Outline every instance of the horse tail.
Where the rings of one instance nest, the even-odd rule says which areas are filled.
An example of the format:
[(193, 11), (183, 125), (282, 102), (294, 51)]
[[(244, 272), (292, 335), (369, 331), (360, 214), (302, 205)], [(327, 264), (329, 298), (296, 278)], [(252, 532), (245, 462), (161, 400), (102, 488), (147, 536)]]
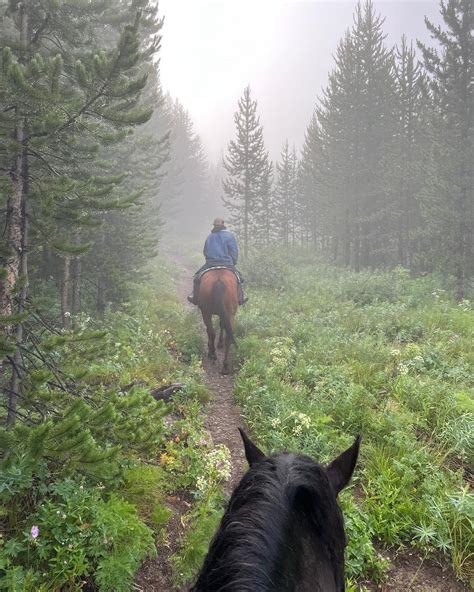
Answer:
[(228, 337), (231, 343), (236, 344), (231, 323), (224, 304), (225, 298), (226, 287), (225, 283), (219, 280), (214, 284), (212, 291), (212, 298), (214, 305), (214, 309), (216, 310), (220, 320), (221, 325), (225, 330)]

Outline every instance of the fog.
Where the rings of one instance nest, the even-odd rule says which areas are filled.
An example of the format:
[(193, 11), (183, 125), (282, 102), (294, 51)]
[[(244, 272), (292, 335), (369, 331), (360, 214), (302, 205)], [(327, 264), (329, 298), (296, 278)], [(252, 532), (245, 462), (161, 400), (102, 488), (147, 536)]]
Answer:
[[(274, 0), (4, 0), (0, 2), (0, 318), (0, 518), (2, 590), (66, 590), (81, 582), (89, 590), (199, 591), (249, 589), (286, 588), (327, 590), (347, 580), (351, 589), (404, 591), (416, 580), (416, 590), (466, 591), (472, 574), (472, 503), (470, 491), (474, 381), (474, 89), (473, 0), (309, 2)], [(239, 529), (219, 527), (224, 502), (249, 464), (252, 472), (234, 493), (226, 515)], [(356, 466), (355, 482), (338, 510), (335, 498)], [(270, 457), (262, 463), (263, 451), (238, 434), (244, 423)], [(316, 469), (310, 457), (326, 463), (331, 452), (345, 450), (334, 462)], [(324, 513), (307, 505), (308, 492), (324, 502)], [(297, 549), (281, 564), (273, 549)], [(342, 511), (348, 519), (346, 566)], [(263, 539), (271, 555), (252, 552)], [(316, 538), (331, 550), (318, 558)], [(363, 437), (360, 467), (356, 433)], [(277, 467), (274, 480), (264, 466)], [(316, 520), (300, 520), (308, 510)]]
[[(300, 146), (317, 98), (327, 81), (327, 76), (333, 65), (333, 55), (339, 41), (352, 22), (356, 2), (261, 0), (198, 1), (194, 0), (160, 0), (161, 13), (165, 18), (160, 68), (163, 87), (182, 102), (189, 111), (211, 161), (216, 160), (234, 135), (233, 113), (244, 87), (250, 83), (253, 97), (257, 98), (267, 146), (273, 159), (277, 158), (284, 140)], [(421, 2), (417, 1), (393, 2), (375, 2), (376, 11), (385, 17), (384, 29), (389, 46), (398, 43), (403, 33), (410, 40), (430, 40), (424, 21), (424, 15), (439, 23), (439, 5), (437, 1)]]

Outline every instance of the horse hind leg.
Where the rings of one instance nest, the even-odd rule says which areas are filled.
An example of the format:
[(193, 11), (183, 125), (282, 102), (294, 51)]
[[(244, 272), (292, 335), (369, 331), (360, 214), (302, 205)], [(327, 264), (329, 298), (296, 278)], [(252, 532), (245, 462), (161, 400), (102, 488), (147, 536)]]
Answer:
[[(225, 349), (223, 365), (222, 369), (221, 374), (226, 375), (230, 373), (231, 365), (231, 353), (232, 353), (231, 349), (234, 342), (231, 337), (226, 331), (225, 342)], [(232, 317), (230, 323), (233, 331), (234, 325), (234, 321)]]
[(224, 345), (224, 343), (225, 331), (222, 319), (220, 321), (220, 330), (218, 342), (217, 347), (219, 350), (223, 349)]
[(226, 375), (230, 373), (230, 352), (231, 344), (229, 339), (226, 335), (225, 346), (225, 351), (223, 365), (221, 372), (221, 374)]
[(211, 315), (202, 316), (206, 327), (208, 338), (208, 358), (212, 360), (216, 360), (217, 358), (215, 346), (215, 340), (216, 334), (213, 326), (212, 319)]

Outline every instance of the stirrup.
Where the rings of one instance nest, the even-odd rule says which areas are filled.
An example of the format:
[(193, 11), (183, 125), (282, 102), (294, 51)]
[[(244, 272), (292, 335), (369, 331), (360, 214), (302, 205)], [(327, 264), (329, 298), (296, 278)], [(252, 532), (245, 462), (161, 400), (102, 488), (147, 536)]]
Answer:
[(188, 302), (190, 302), (192, 304), (197, 305), (197, 301), (194, 297), (193, 295), (188, 295), (187, 298)]

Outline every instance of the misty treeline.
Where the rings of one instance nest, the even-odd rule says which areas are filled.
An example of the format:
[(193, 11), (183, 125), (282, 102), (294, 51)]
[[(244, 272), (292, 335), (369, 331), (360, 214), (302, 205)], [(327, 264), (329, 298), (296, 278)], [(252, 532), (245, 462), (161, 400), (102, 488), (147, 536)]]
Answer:
[(313, 246), (332, 259), (356, 270), (401, 265), (415, 273), (440, 270), (455, 276), (458, 297), (464, 297), (472, 279), (474, 269), (473, 138), (474, 6), (471, 0), (449, 0), (441, 3), (442, 26), (425, 21), (433, 42), (433, 48), (417, 43), (418, 48), (404, 37), (396, 48), (387, 47), (382, 20), (370, 2), (356, 6), (353, 24), (338, 45), (327, 85), (318, 100), (300, 154), (285, 141), (280, 160), (273, 166), (265, 147), (262, 127), (249, 88), (245, 89), (235, 114), (236, 138), (230, 143), (225, 160), (224, 202), (229, 209), (246, 251), (251, 247), (272, 244), (297, 244)]
[(190, 220), (208, 197), (208, 169), (201, 142), (183, 105), (161, 91), (158, 70), (162, 23), (156, 2), (149, 0), (63, 0), (11, 0), (0, 6), (0, 197), (1, 201), (0, 298), (2, 376), (8, 422), (12, 422), (30, 370), (54, 367), (54, 357), (44, 352), (43, 339), (65, 329), (74, 329), (82, 311), (100, 318), (109, 305), (128, 301), (133, 284), (143, 279), (145, 265), (156, 255), (164, 215), (171, 219), (183, 203), (189, 203)]

